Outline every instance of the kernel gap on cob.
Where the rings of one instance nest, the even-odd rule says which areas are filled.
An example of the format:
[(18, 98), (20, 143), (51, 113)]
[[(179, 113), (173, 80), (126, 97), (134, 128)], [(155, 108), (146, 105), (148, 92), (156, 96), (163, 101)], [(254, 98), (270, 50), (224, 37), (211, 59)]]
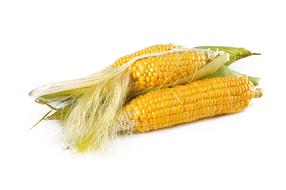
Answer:
[[(184, 123), (203, 118), (222, 114), (238, 112), (246, 108), (252, 97), (261, 97), (261, 89), (255, 88), (258, 83), (259, 79), (241, 74), (227, 67), (235, 61), (248, 56), (257, 54), (242, 48), (219, 46), (204, 46), (191, 48), (169, 44), (165, 45), (157, 45), (146, 48), (129, 55), (121, 57), (112, 65), (100, 72), (84, 78), (47, 84), (29, 92), (34, 97), (36, 102), (50, 107), (51, 111), (39, 121), (56, 119), (62, 122), (62, 138), (65, 145), (81, 152), (101, 149), (105, 142), (123, 134), (130, 134), (134, 132), (144, 132)], [(209, 99), (201, 100), (201, 105), (189, 105), (193, 102), (188, 102), (189, 107), (185, 108), (183, 102), (200, 95)], [(164, 103), (170, 99), (155, 99), (160, 94), (173, 99), (171, 105), (178, 108), (172, 109), (163, 108), (169, 103)], [(165, 110), (160, 114), (148, 109), (158, 103), (164, 107), (157, 107)], [(219, 91), (227, 91), (224, 98), (218, 99), (208, 95), (209, 91), (213, 94), (220, 96)], [(180, 94), (179, 88), (191, 92), (196, 91), (202, 94)], [(133, 110), (139, 102), (147, 96), (149, 101)], [(168, 116), (171, 114), (184, 115), (180, 120), (174, 116)], [(214, 82), (218, 82), (221, 86), (218, 90)], [(146, 108), (154, 115), (146, 115)], [(234, 91), (227, 93), (230, 89)]]

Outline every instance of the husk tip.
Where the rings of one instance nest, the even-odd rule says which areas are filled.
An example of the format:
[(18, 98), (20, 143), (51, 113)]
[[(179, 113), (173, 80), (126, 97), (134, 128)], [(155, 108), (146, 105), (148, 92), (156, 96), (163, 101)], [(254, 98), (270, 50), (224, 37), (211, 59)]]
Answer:
[(252, 53), (252, 55), (261, 55), (261, 53)]

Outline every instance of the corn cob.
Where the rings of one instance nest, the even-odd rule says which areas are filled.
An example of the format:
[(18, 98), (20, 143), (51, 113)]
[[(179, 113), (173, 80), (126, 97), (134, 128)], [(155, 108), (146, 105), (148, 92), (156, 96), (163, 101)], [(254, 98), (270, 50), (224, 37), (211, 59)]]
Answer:
[[(186, 50), (184, 51), (172, 52), (165, 54), (143, 58), (136, 61), (130, 66), (129, 70), (130, 70), (133, 82), (132, 84), (133, 88), (139, 90), (156, 86), (168, 84), (175, 82), (179, 79), (189, 76), (193, 77), (195, 73), (215, 58), (217, 53), (214, 51), (203, 51), (195, 49)], [(157, 45), (136, 52), (130, 55), (125, 56), (117, 60), (113, 65), (115, 67), (119, 67), (129, 62), (133, 58), (137, 56), (150, 54), (154, 54), (166, 51), (169, 51), (176, 48), (176, 46), (170, 45)]]
[(133, 129), (134, 132), (144, 132), (169, 127), (179, 124), (190, 122), (204, 118), (211, 117), (218, 115), (239, 112), (246, 108), (253, 97), (258, 96), (259, 91), (257, 91), (251, 81), (244, 77), (216, 77), (197, 81), (190, 84), (176, 86), (171, 88), (165, 88), (149, 92), (134, 99), (124, 107), (122, 115), (127, 116), (130, 121), (124, 123), (130, 123), (134, 124)]
[(139, 90), (142, 89), (162, 85), (175, 83), (178, 80), (189, 76), (193, 78), (197, 71), (204, 67), (205, 65), (213, 59), (209, 57), (206, 53), (197, 51), (185, 51), (187, 52), (173, 53), (167, 54), (154, 57), (150, 57), (136, 61), (130, 68), (133, 81), (133, 87)]

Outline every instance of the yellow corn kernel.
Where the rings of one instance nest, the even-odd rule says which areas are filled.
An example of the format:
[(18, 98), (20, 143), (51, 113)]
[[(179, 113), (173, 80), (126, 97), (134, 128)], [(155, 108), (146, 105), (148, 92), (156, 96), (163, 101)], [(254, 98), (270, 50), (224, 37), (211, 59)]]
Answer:
[(174, 126), (175, 125), (194, 121), (200, 119), (228, 113), (233, 113), (241, 111), (247, 107), (250, 101), (255, 96), (255, 90), (253, 84), (247, 79), (243, 77), (218, 77), (198, 81), (185, 85), (181, 85), (170, 88), (158, 89), (137, 97), (125, 106), (123, 110), (134, 123), (133, 130), (135, 132), (145, 132), (157, 129)]

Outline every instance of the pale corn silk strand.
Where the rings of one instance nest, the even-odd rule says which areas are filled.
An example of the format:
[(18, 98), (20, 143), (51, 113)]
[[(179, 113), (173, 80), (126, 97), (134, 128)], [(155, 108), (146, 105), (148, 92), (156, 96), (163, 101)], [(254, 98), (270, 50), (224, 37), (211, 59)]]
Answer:
[[(178, 46), (175, 48), (167, 51), (156, 53), (141, 55), (133, 58), (128, 62), (117, 68), (108, 69), (98, 74), (89, 76), (89, 77), (77, 80), (73, 80), (66, 82), (54, 83), (32, 92), (32, 94), (37, 96), (67, 90), (86, 87), (90, 87), (83, 95), (73, 101), (67, 117), (63, 122), (63, 130), (62, 137), (66, 146), (69, 147), (74, 147), (79, 151), (96, 150), (101, 149), (106, 141), (115, 138), (120, 130), (131, 134), (133, 125), (132, 123), (127, 124), (121, 120), (120, 125), (122, 127), (118, 127), (118, 119), (116, 122), (116, 116), (119, 110), (123, 107), (131, 87), (130, 84), (131, 82), (129, 66), (138, 60), (150, 57), (162, 55), (170, 53), (178, 53), (178, 60), (179, 58), (179, 53), (187, 51), (199, 51), (214, 59), (222, 53), (218, 52), (215, 52), (207, 50), (189, 49)], [(192, 77), (184, 79), (184, 83), (190, 82), (195, 77), (191, 76)], [(162, 88), (165, 85), (163, 85), (155, 88)]]
[[(81, 96), (70, 110), (71, 110), (63, 124), (63, 137), (64, 143), (68, 146), (75, 147), (80, 151), (93, 150), (97, 150), (102, 148), (105, 142), (116, 137), (119, 129), (116, 126), (113, 119), (115, 119), (118, 112), (124, 105), (130, 85), (130, 75), (129, 66), (138, 60), (141, 59), (154, 56), (162, 55), (173, 52), (186, 51), (182, 49), (173, 49), (168, 51), (157, 53), (138, 56), (132, 59), (127, 63), (118, 68), (114, 68), (113, 73), (108, 74), (92, 88)], [(124, 131), (132, 131), (132, 125), (124, 125)]]

